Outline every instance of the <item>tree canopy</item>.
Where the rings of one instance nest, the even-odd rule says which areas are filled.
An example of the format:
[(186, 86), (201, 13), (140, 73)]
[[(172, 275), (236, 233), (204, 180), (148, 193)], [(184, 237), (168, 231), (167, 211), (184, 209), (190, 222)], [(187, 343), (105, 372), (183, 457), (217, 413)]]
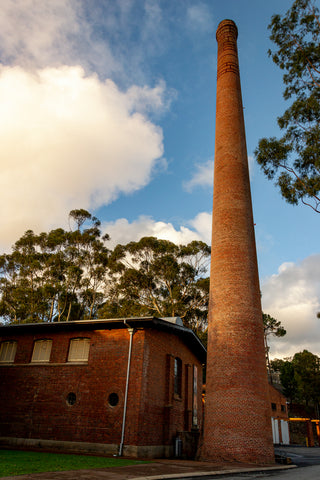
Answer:
[(291, 358), (283, 360), (276, 359), (271, 362), (272, 368), (276, 371), (280, 372), (280, 380), (283, 387), (283, 394), (292, 402), (298, 402), (309, 406), (311, 405), (318, 406), (320, 399), (320, 358), (307, 350), (303, 350), (302, 352), (297, 353)]
[(69, 215), (70, 230), (66, 231), (61, 228), (37, 235), (30, 229), (14, 244), (12, 254), (4, 254), (0, 256), (0, 315), (8, 322), (26, 322), (59, 321), (95, 317), (99, 306), (103, 298), (102, 290), (106, 280), (105, 275), (110, 253), (105, 244), (108, 239), (108, 235), (102, 235), (99, 220), (84, 210), (72, 210)]
[(181, 316), (185, 326), (191, 327), (205, 342), (209, 289), (208, 267), (210, 256), (210, 247), (199, 241), (194, 241), (186, 245), (176, 245), (170, 241), (149, 237), (124, 245), (117, 245), (113, 250), (106, 247), (110, 236), (103, 235), (100, 226), (100, 221), (84, 209), (72, 210), (69, 215), (69, 231), (60, 228), (38, 234), (29, 229), (14, 245), (10, 254), (0, 255), (0, 315), (7, 323), (69, 321), (80, 319), (125, 317), (132, 316), (153, 316), (164, 317)]
[(319, 11), (313, 0), (296, 0), (284, 16), (274, 15), (269, 26), (271, 33), (270, 38), (275, 45), (274, 49), (268, 52), (274, 63), (284, 71), (283, 80), (285, 87), (283, 95), (285, 100), (292, 102), (282, 116), (277, 119), (278, 125), (283, 132), (282, 138), (261, 138), (255, 153), (256, 159), (268, 179), (274, 179), (286, 201), (292, 204), (297, 204), (301, 202), (311, 207), (315, 212), (320, 213), (320, 30)]
[(207, 317), (209, 290), (208, 266), (210, 257), (210, 249), (204, 242), (194, 241), (186, 245), (176, 245), (170, 241), (158, 239), (154, 237), (144, 237), (138, 241), (116, 246), (111, 256), (112, 269), (110, 286), (107, 300), (99, 313), (106, 317), (134, 315), (139, 316), (145, 316), (152, 315), (160, 317), (181, 317), (185, 325), (199, 332), (205, 329), (207, 321)]
[(263, 321), (264, 333), (264, 340), (266, 355), (266, 359), (269, 376), (271, 383), (273, 383), (271, 372), (271, 369), (269, 353), (270, 348), (268, 342), (268, 338), (270, 335), (278, 337), (282, 337), (286, 335), (286, 329), (282, 326), (281, 321), (277, 320), (269, 314), (263, 313), (262, 317)]

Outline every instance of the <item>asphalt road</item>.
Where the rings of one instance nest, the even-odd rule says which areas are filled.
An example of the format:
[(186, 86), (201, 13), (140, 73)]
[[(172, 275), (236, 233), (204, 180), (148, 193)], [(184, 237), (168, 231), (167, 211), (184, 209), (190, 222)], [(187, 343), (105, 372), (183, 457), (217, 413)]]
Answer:
[[(313, 465), (315, 466), (299, 467), (286, 470), (264, 473), (253, 473), (230, 475), (209, 477), (213, 480), (228, 480), (262, 480), (266, 479), (275, 480), (320, 480), (320, 465)], [(210, 479), (206, 476), (206, 480)]]
[[(279, 454), (291, 458), (292, 463), (300, 467), (318, 465), (320, 465), (320, 448), (318, 447), (311, 448), (295, 446), (288, 446), (284, 447), (279, 447), (275, 449), (276, 454)], [(320, 475), (318, 479), (320, 480)]]
[(261, 480), (265, 479), (276, 480), (320, 480), (320, 447), (311, 448), (290, 446), (286, 447), (275, 448), (275, 452), (282, 455), (282, 456), (291, 458), (292, 464), (297, 467), (278, 471), (258, 472), (241, 474), (217, 475), (210, 477), (205, 477), (206, 480), (217, 480), (221, 479), (230, 480)]

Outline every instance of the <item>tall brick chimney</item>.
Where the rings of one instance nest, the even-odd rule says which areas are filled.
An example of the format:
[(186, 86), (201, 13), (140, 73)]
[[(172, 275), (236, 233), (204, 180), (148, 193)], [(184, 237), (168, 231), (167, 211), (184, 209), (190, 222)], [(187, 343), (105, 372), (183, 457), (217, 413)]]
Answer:
[(207, 371), (207, 390), (205, 410), (205, 422), (202, 459), (230, 462), (269, 464), (274, 462), (274, 457), (263, 334), (262, 315), (252, 209), (242, 102), (237, 49), (237, 28), (233, 20), (224, 20), (219, 24), (216, 34), (218, 50), (214, 183), (212, 242)]

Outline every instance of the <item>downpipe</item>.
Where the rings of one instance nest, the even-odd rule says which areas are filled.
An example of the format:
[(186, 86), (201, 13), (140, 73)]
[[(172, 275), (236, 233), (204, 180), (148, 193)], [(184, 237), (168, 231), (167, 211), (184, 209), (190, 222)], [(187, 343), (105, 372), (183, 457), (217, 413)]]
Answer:
[(131, 327), (127, 324), (125, 320), (124, 321), (125, 325), (127, 326), (130, 337), (129, 344), (129, 351), (128, 355), (127, 372), (126, 379), (125, 394), (124, 401), (123, 416), (122, 425), (121, 440), (120, 442), (118, 456), (122, 456), (123, 452), (124, 439), (126, 422), (127, 403), (128, 395), (128, 391), (130, 374), (131, 360), (132, 350), (133, 336), (135, 332), (135, 329)]

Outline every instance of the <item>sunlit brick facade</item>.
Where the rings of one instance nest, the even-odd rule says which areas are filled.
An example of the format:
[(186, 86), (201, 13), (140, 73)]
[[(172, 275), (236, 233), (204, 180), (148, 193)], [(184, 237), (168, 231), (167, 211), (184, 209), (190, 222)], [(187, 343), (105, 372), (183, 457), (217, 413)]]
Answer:
[(238, 29), (232, 20), (224, 20), (219, 25), (216, 35), (218, 47), (214, 176), (212, 243), (208, 329), (207, 390), (202, 458), (208, 460), (268, 464), (274, 462), (268, 387), (263, 336), (263, 327), (252, 208), (238, 58), (237, 47)]
[[(177, 323), (154, 318), (87, 321), (21, 325), (0, 327), (0, 443), (69, 450), (97, 451), (109, 454), (121, 454), (130, 456), (151, 457), (172, 456), (177, 435), (184, 436), (192, 431), (196, 436), (201, 426), (202, 408), (202, 365), (205, 361), (205, 349), (192, 331)], [(124, 408), (127, 384), (127, 407), (124, 419)], [(130, 340), (131, 344), (131, 358), (128, 362)], [(13, 347), (15, 357), (9, 355)]]

